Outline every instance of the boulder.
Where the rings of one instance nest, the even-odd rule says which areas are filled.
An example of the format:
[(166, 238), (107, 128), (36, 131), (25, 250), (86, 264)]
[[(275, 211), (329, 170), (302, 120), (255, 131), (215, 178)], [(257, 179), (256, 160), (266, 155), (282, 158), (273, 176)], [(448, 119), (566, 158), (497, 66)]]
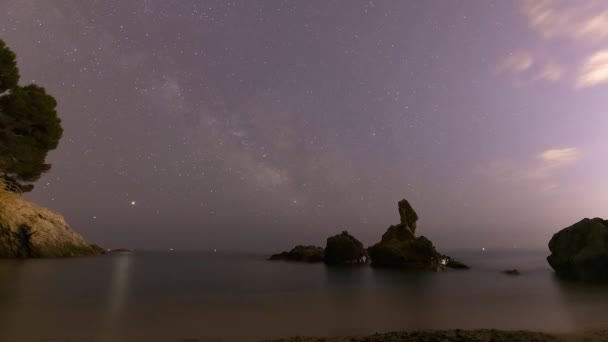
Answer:
[(314, 246), (310, 246), (298, 245), (288, 252), (284, 252), (270, 256), (269, 260), (280, 260), (300, 262), (310, 262), (308, 263), (322, 262), (324, 257), (324, 250), (322, 247)]
[(608, 281), (608, 220), (604, 220), (600, 218), (586, 218), (571, 226), (565, 228), (553, 235), (549, 243), (549, 248), (552, 254), (547, 257), (547, 261), (555, 271), (557, 275), (566, 278), (585, 281)]
[(324, 254), (324, 260), (327, 265), (341, 265), (364, 264), (368, 262), (368, 254), (362, 243), (346, 231), (343, 231), (342, 233), (328, 238), (327, 241)]
[(53, 211), (39, 206), (26, 200), (20, 195), (0, 189), (0, 258), (28, 258), (84, 256), (99, 255), (105, 252), (101, 247), (90, 244), (80, 235), (72, 230), (61, 215)]
[(423, 236), (416, 237), (415, 232), (418, 216), (407, 200), (403, 199), (398, 204), (401, 223), (397, 225), (390, 226), (387, 231), (383, 234), (381, 241), (368, 248), (368, 252), (371, 259), (371, 265), (375, 267), (429, 270), (443, 270), (447, 267), (459, 269), (465, 269), (467, 266), (454, 260), (449, 257), (439, 253), (430, 240)]
[[(368, 249), (372, 262), (372, 266), (377, 267), (420, 269), (439, 270), (445, 263), (444, 256), (437, 252), (431, 241), (423, 236), (404, 239), (385, 239), (383, 235), (382, 241), (372, 246)], [(388, 230), (404, 230), (409, 229), (404, 226), (393, 226)]]

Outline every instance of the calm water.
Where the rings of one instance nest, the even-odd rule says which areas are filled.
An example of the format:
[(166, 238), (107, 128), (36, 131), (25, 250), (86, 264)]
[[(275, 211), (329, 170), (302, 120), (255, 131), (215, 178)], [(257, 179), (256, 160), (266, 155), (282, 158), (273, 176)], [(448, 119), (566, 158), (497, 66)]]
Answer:
[[(474, 268), (469, 271), (415, 274), (362, 267), (343, 269), (328, 268), (321, 264), (303, 264), (264, 261), (264, 256), (174, 252), (142, 252), (130, 255), (112, 255), (95, 258), (54, 260), (0, 261), (0, 341), (84, 341), (240, 341), (296, 335), (328, 335), (361, 334), (413, 328), (478, 328), (525, 329), (565, 331), (608, 327), (608, 287), (584, 286), (557, 281), (545, 261), (546, 252), (451, 252)], [(517, 278), (499, 273), (507, 268), (519, 268), (523, 274)]]

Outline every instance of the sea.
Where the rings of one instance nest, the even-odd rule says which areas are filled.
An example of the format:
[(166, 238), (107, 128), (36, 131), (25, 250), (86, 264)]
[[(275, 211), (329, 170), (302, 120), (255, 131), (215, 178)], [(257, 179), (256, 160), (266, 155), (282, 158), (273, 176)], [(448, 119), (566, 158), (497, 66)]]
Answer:
[[(100, 257), (61, 259), (0, 260), (0, 342), (69, 342), (133, 341), (194, 342), (255, 341), (293, 336), (366, 335), (381, 332), (411, 329), (466, 329), (487, 328), (557, 332), (574, 332), (608, 328), (608, 286), (572, 283), (556, 278), (546, 261), (547, 251), (480, 251), (457, 250), (446, 253), (469, 265), (472, 269), (464, 271), (423, 272), (377, 269), (367, 266), (339, 268), (316, 264), (267, 261), (266, 255), (238, 253), (173, 251), (155, 252), (138, 251), (128, 254), (110, 254)], [(519, 276), (505, 275), (502, 271), (515, 268), (521, 272)]]

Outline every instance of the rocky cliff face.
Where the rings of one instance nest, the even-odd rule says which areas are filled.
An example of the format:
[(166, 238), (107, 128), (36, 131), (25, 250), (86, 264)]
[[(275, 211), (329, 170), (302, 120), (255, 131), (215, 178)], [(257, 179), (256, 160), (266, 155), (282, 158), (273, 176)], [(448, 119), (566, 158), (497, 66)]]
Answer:
[(608, 281), (608, 220), (604, 220), (600, 218), (589, 219), (585, 218), (577, 223), (558, 232), (553, 236), (549, 243), (549, 248), (552, 254), (547, 257), (549, 263), (559, 276), (576, 280), (591, 281)]
[(19, 195), (0, 190), (0, 258), (60, 257), (95, 255), (103, 254), (104, 250), (97, 246), (89, 244), (83, 237), (71, 230), (64, 220), (62, 216), (57, 213), (29, 202)]

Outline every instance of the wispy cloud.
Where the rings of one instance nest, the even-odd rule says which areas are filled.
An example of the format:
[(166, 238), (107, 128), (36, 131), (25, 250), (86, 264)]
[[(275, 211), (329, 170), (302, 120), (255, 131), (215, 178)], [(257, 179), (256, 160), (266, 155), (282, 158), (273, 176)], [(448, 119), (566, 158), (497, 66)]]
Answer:
[(580, 159), (580, 152), (577, 148), (571, 147), (570, 148), (554, 149), (550, 149), (540, 152), (535, 159), (526, 161), (500, 160), (496, 160), (488, 162), (478, 167), (476, 171), (484, 176), (491, 181), (503, 184), (512, 185), (524, 185), (533, 187), (539, 190), (548, 191), (559, 187), (558, 186), (555, 176), (558, 171)]
[(522, 82), (527, 83), (537, 81), (555, 82), (561, 80), (565, 72), (565, 68), (560, 64), (554, 61), (550, 58), (546, 56), (534, 56), (532, 52), (524, 51), (518, 51), (511, 54), (499, 62), (497, 69), (499, 73), (508, 73), (517, 78), (518, 82)]
[(528, 52), (520, 51), (511, 54), (502, 61), (499, 66), (499, 71), (506, 71), (516, 73), (520, 73), (525, 71), (529, 69), (533, 65), (534, 61), (533, 56)]
[(586, 59), (579, 72), (576, 84), (576, 88), (586, 88), (598, 85), (608, 81), (608, 48), (597, 52)]
[[(510, 71), (513, 75), (517, 75), (517, 84), (535, 81), (557, 82), (563, 80), (571, 83), (577, 89), (589, 88), (601, 85), (608, 81), (608, 49), (604, 48), (608, 41), (608, 1), (532, 0), (521, 0), (521, 12), (526, 18), (531, 29), (536, 32), (541, 40), (535, 48), (525, 53), (516, 53), (499, 62), (499, 71)], [(580, 62), (580, 66), (565, 67), (572, 62), (560, 61), (559, 55), (551, 52), (552, 48), (547, 41), (558, 41), (580, 51), (582, 46), (590, 50), (589, 55)]]
[(553, 82), (559, 81), (562, 77), (565, 72), (564, 67), (554, 62), (547, 62), (543, 67), (538, 74), (537, 79)]
[(575, 161), (579, 159), (580, 153), (577, 148), (573, 148), (554, 149), (550, 149), (543, 152), (537, 157), (545, 162), (563, 164)]
[(525, 0), (522, 4), (522, 11), (528, 19), (530, 26), (536, 30), (543, 36), (547, 38), (563, 38), (593, 43), (603, 41), (608, 39), (608, 9), (603, 2), (597, 1), (569, 1), (547, 0)]

